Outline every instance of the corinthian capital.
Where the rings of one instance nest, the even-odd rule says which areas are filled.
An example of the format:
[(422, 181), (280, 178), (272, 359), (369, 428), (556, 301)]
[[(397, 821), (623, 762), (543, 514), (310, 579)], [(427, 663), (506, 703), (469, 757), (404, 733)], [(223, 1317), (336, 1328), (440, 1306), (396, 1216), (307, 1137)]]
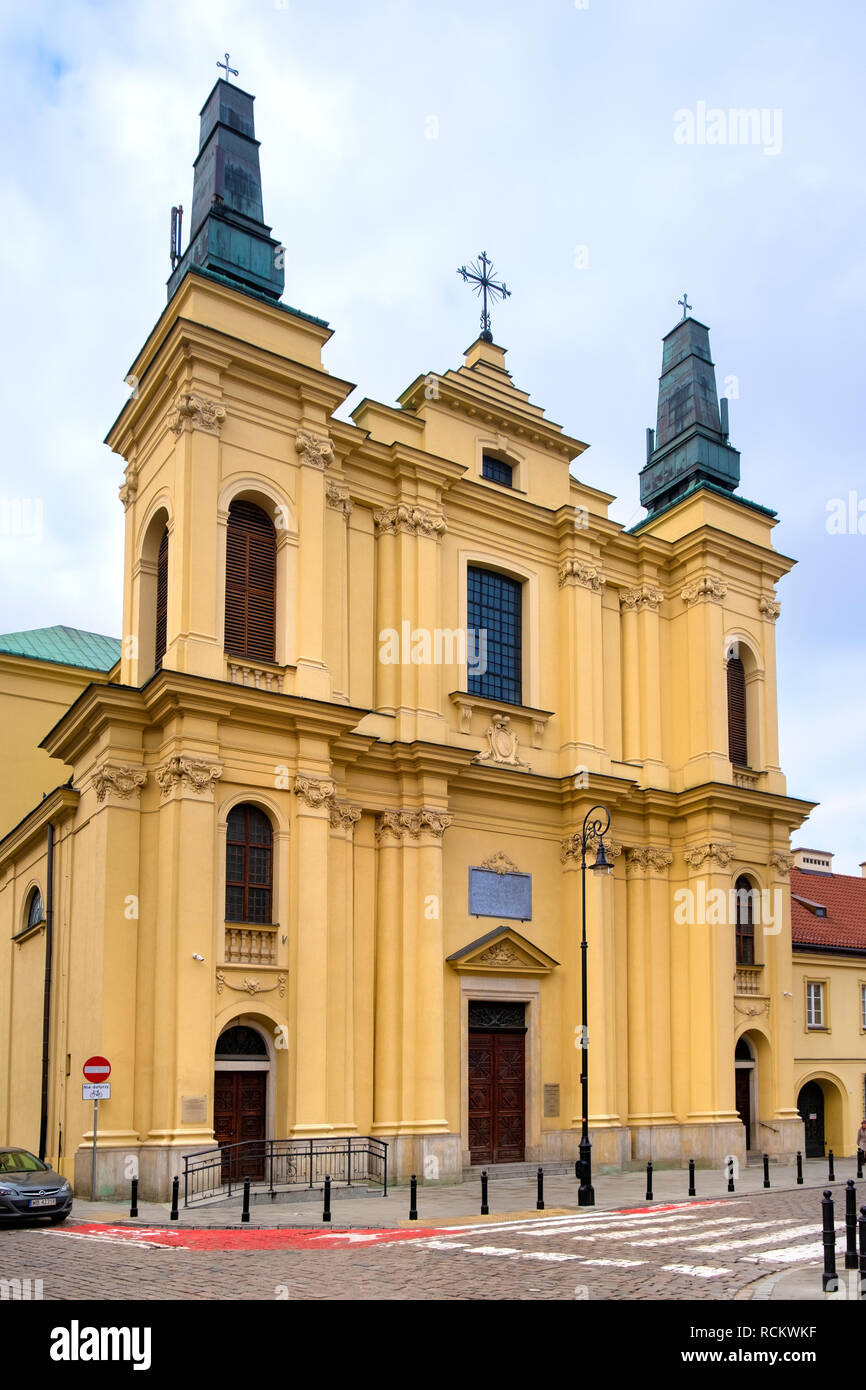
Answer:
[(340, 512), (347, 521), (352, 511), (352, 504), (348, 490), (328, 480), (326, 484), (326, 505)]
[(212, 790), (214, 782), (222, 776), (223, 766), (204, 759), (190, 757), (185, 755), (173, 755), (156, 770), (156, 778), (161, 788), (162, 796), (167, 796), (177, 786), (189, 786), (192, 791), (199, 794)]
[(601, 593), (605, 583), (601, 568), (597, 565), (577, 557), (568, 557), (559, 563), (559, 586), (574, 585), (585, 587), (596, 593)]
[(661, 873), (670, 868), (673, 862), (673, 854), (660, 847), (647, 846), (643, 847), (631, 847), (626, 850), (626, 861), (628, 870)]
[(322, 470), (334, 460), (334, 447), (329, 437), (317, 435), (309, 431), (302, 429), (297, 432), (295, 443), (295, 448), (303, 464)]
[(705, 862), (715, 860), (723, 870), (729, 866), (733, 856), (733, 846), (717, 842), (711, 842), (706, 844), (693, 846), (685, 850), (684, 855), (685, 860), (691, 867), (700, 868)]
[(173, 412), (169, 420), (169, 428), (178, 435), (184, 430), (198, 429), (204, 432), (219, 435), (220, 427), (226, 416), (225, 408), (218, 402), (194, 393), (183, 393), (178, 398)]
[(336, 792), (336, 786), (332, 779), (312, 776), (297, 775), (295, 779), (294, 791), (310, 809), (317, 809), (333, 802)]
[(147, 781), (147, 770), (138, 767), (105, 763), (94, 770), (92, 780), (98, 801), (102, 802), (110, 792), (121, 799), (128, 800), (132, 798), (133, 794), (137, 794)]
[(629, 611), (641, 611), (648, 610), (657, 611), (662, 601), (664, 596), (661, 590), (643, 582), (640, 586), (620, 592), (619, 600), (621, 609)]
[(681, 597), (688, 607), (702, 601), (721, 601), (727, 593), (727, 585), (719, 578), (709, 575), (704, 575), (684, 586), (681, 592)]
[(411, 809), (388, 810), (377, 815), (375, 836), (378, 843), (389, 838), (399, 841), (407, 839), (419, 840), (423, 833), (440, 839), (452, 821), (452, 816), (437, 809), (423, 808)]
[(770, 594), (761, 594), (758, 600), (758, 606), (759, 612), (771, 622), (775, 622), (778, 618), (780, 614), (781, 604)]
[(432, 538), (438, 540), (446, 531), (446, 523), (442, 514), (424, 507), (403, 503), (373, 512), (373, 519), (377, 532), (381, 534), (395, 534), (399, 532)]

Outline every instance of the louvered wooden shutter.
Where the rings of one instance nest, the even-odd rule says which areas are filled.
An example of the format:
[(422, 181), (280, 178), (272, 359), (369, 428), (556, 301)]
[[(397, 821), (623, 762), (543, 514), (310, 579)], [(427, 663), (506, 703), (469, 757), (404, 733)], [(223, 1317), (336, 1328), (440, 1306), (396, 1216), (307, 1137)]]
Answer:
[(155, 639), (155, 669), (159, 670), (166, 650), (167, 638), (167, 601), (168, 579), (168, 532), (166, 528), (162, 533), (157, 560), (156, 598)]
[(276, 533), (271, 520), (261, 508), (250, 502), (238, 501), (230, 505), (227, 539), (225, 649), (229, 653), (267, 661), (275, 660), (276, 552)]
[(729, 756), (732, 764), (748, 767), (748, 752), (746, 710), (746, 693), (744, 668), (741, 659), (734, 657), (728, 660), (727, 667), (728, 722), (729, 742)]

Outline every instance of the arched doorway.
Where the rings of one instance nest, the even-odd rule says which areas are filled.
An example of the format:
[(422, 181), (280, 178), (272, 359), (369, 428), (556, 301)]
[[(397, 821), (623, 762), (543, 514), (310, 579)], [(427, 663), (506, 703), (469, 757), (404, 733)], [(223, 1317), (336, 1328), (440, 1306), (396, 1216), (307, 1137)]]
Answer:
[(823, 1158), (825, 1154), (825, 1100), (822, 1085), (817, 1081), (810, 1081), (801, 1088), (798, 1098), (798, 1110), (804, 1123), (805, 1133), (805, 1154), (807, 1158)]
[(214, 1104), (214, 1134), (216, 1141), (224, 1151), (222, 1161), (222, 1180), (260, 1179), (264, 1176), (267, 1132), (268, 1084), (270, 1069), (270, 1055), (265, 1037), (257, 1028), (235, 1021), (224, 1030), (217, 1041), (215, 1053)]
[(747, 1152), (753, 1149), (753, 1135), (757, 1125), (756, 1102), (757, 1095), (756, 1082), (756, 1060), (751, 1043), (744, 1036), (737, 1041), (735, 1053), (735, 1103), (737, 1111), (746, 1131), (746, 1146)]

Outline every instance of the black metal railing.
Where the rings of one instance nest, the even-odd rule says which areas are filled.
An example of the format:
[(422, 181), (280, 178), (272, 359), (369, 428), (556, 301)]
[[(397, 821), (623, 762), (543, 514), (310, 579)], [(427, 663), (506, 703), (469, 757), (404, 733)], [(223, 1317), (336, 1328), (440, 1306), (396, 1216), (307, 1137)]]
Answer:
[(335, 1138), (246, 1141), (202, 1150), (185, 1156), (183, 1162), (184, 1207), (222, 1196), (231, 1197), (249, 1178), (252, 1192), (272, 1193), (304, 1187), (310, 1189), (323, 1185), (325, 1176), (330, 1177), (332, 1186), (351, 1186), (355, 1184), (381, 1184), (385, 1197), (388, 1189), (388, 1143), (366, 1136)]

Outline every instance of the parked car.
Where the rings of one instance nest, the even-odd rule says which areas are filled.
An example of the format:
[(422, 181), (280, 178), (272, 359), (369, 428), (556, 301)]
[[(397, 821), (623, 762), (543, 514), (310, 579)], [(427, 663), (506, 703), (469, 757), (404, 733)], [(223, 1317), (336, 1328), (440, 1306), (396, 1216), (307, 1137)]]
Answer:
[(33, 1154), (20, 1148), (0, 1148), (0, 1223), (11, 1220), (45, 1217), (55, 1225), (66, 1220), (72, 1210), (73, 1191), (69, 1181), (53, 1170)]

